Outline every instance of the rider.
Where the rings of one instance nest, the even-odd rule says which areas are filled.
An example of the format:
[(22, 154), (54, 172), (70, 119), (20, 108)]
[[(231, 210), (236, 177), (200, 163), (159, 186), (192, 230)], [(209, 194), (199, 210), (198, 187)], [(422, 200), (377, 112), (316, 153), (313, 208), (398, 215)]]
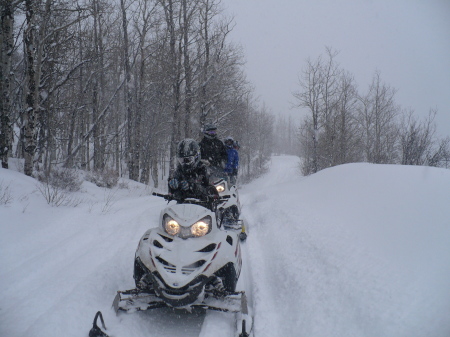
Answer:
[(194, 139), (184, 139), (178, 144), (177, 153), (178, 164), (176, 169), (170, 177), (168, 182), (169, 188), (169, 194), (173, 195), (174, 199), (181, 200), (188, 198), (193, 198), (210, 201), (218, 198), (218, 194), (215, 188), (209, 182), (209, 176), (206, 167), (201, 161), (201, 157), (199, 144)]
[(239, 159), (238, 151), (236, 149), (235, 143), (232, 137), (227, 137), (224, 141), (227, 151), (228, 158), (224, 171), (227, 176), (229, 176), (231, 185), (235, 185), (236, 183), (238, 169)]
[(206, 124), (203, 129), (204, 137), (199, 144), (201, 151), (202, 159), (209, 162), (209, 168), (214, 179), (215, 178), (220, 177), (223, 173), (224, 168), (228, 158), (227, 149), (221, 140), (217, 138), (217, 129), (216, 125), (212, 124)]

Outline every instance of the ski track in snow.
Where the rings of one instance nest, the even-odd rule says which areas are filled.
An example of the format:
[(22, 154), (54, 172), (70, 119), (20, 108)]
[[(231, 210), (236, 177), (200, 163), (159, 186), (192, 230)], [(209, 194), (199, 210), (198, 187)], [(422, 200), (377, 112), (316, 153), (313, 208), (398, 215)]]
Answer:
[[(345, 337), (449, 337), (450, 330), (450, 267), (448, 263), (450, 235), (450, 170), (386, 165), (352, 164), (325, 170), (309, 177), (300, 177), (298, 158), (286, 156), (273, 157), (268, 174), (239, 189), (248, 236), (242, 245), (243, 269), (237, 288), (246, 290), (249, 302), (254, 304), (254, 330), (257, 337), (295, 336), (316, 337), (340, 336)], [(35, 181), (16, 172), (0, 169), (0, 181), (10, 182), (15, 200), (8, 206), (0, 206), (0, 337), (86, 337), (95, 314), (100, 309), (111, 337), (148, 337), (233, 336), (235, 327), (234, 314), (196, 310), (192, 313), (163, 309), (116, 316), (110, 307), (116, 291), (133, 288), (133, 262), (135, 249), (141, 236), (148, 228), (158, 225), (160, 211), (166, 204), (162, 199), (150, 196), (144, 185), (130, 183), (129, 188), (112, 192), (100, 189), (89, 183), (83, 183), (83, 191), (74, 194), (84, 200), (78, 207), (49, 207), (37, 191)], [(113, 201), (108, 208), (105, 201), (114, 194)]]

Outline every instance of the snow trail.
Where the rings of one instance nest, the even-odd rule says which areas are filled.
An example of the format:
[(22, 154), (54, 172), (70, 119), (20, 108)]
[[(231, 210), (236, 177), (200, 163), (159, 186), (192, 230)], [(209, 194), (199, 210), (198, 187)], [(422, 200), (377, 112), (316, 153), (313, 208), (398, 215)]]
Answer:
[[(420, 337), (424, 336), (445, 337), (450, 336), (450, 267), (448, 263), (450, 235), (450, 170), (431, 168), (386, 165), (350, 164), (327, 169), (308, 177), (302, 177), (298, 170), (298, 158), (286, 156), (273, 157), (268, 174), (240, 188), (243, 215), (249, 235), (242, 247), (245, 266), (239, 284), (245, 288), (254, 306), (256, 337), (297, 336)], [(130, 181), (128, 188), (109, 192), (84, 181), (82, 191), (73, 194), (84, 201), (77, 207), (49, 207), (36, 189), (36, 181), (17, 172), (0, 169), (0, 181), (10, 185), (14, 197), (11, 203), (0, 207), (0, 336), (23, 337), (85, 337), (91, 327), (95, 311), (102, 310), (108, 330), (114, 337), (163, 336), (229, 336), (234, 330), (234, 316), (221, 313), (197, 311), (188, 313), (166, 309), (116, 316), (110, 307), (116, 291), (134, 288), (133, 267), (134, 253), (140, 237), (147, 229), (158, 225), (159, 213), (166, 203), (159, 198), (152, 197), (145, 186)], [(111, 192), (114, 197), (108, 208), (106, 202)]]

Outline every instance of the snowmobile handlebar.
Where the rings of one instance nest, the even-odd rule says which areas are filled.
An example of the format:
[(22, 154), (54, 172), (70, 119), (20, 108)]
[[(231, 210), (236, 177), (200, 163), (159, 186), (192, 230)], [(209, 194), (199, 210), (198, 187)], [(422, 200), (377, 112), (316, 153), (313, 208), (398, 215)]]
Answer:
[(163, 194), (155, 192), (152, 192), (153, 197), (154, 196), (163, 197), (165, 199), (169, 199), (167, 198), (171, 195), (167, 194)]

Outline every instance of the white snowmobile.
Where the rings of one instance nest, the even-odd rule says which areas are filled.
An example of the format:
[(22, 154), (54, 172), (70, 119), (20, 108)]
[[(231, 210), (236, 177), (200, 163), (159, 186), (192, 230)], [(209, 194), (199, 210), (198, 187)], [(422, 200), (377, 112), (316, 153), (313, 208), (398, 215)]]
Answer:
[(229, 180), (225, 178), (217, 178), (213, 183), (219, 195), (223, 201), (218, 205), (218, 220), (221, 226), (222, 226), (227, 230), (233, 230), (239, 232), (239, 237), (241, 241), (246, 240), (247, 236), (246, 230), (244, 222), (240, 217), (241, 211), (241, 207), (239, 199), (238, 191), (235, 185), (230, 184)]
[[(252, 333), (253, 321), (249, 313), (245, 291), (236, 291), (237, 282), (241, 272), (242, 262), (240, 242), (238, 234), (234, 231), (220, 229), (217, 224), (216, 213), (207, 206), (212, 204), (196, 199), (186, 199), (181, 203), (170, 205), (161, 211), (159, 226), (146, 231), (140, 240), (135, 254), (134, 271), (135, 289), (118, 291), (113, 303), (116, 313), (140, 311), (165, 307), (184, 309), (200, 308), (225, 312), (234, 313), (236, 320), (236, 337), (248, 337)], [(97, 314), (89, 337), (106, 336), (96, 324)], [(152, 193), (171, 201), (173, 196)], [(220, 198), (218, 202), (222, 203), (226, 198)]]

